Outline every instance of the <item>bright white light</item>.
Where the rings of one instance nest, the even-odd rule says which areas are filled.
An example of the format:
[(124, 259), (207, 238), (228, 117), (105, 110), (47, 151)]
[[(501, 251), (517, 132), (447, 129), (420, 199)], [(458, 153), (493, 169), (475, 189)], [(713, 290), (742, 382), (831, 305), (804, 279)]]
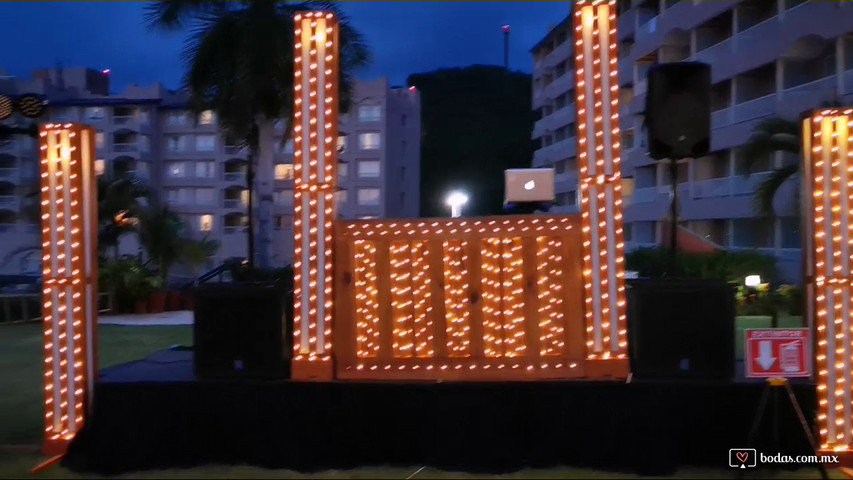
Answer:
[(468, 196), (463, 192), (455, 191), (457, 192), (452, 192), (447, 196), (446, 201), (447, 205), (451, 207), (451, 216), (454, 218), (460, 217), (462, 208), (468, 201)]
[(760, 285), (761, 283), (761, 277), (758, 275), (750, 275), (745, 278), (745, 285), (748, 287), (756, 287)]
[(532, 180), (529, 181), (524, 184), (524, 186), (525, 190), (530, 191), (534, 189), (535, 187), (535, 182)]

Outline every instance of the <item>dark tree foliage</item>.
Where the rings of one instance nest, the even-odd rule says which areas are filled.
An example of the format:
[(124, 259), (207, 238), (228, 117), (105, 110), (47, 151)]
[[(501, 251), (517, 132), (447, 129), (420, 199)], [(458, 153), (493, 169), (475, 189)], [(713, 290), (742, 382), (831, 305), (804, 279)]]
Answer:
[(421, 179), (421, 216), (448, 216), (448, 210), (444, 202), (447, 192), (453, 189), (462, 189), (469, 193), (470, 201), (464, 210), (465, 216), (503, 214), (504, 169), (530, 167), (533, 151), (531, 136), (534, 120), (531, 104), (531, 78), (529, 74), (507, 71), (503, 67), (475, 65), (464, 68), (444, 69), (427, 73), (413, 74), (408, 79), (408, 85), (417, 87), (421, 94), (422, 122)]

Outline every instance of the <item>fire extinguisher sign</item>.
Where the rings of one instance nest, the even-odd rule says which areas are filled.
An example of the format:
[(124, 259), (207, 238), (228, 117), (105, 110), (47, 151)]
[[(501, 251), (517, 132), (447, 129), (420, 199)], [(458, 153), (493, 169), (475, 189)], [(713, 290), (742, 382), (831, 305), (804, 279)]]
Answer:
[(745, 333), (745, 350), (746, 378), (766, 378), (779, 377), (790, 378), (811, 376), (812, 365), (810, 352), (809, 329), (747, 329)]

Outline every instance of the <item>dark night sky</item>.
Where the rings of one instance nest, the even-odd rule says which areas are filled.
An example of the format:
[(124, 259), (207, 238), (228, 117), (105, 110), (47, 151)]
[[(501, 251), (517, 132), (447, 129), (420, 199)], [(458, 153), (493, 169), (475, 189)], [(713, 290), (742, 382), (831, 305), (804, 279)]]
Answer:
[[(428, 71), (443, 67), (459, 67), (475, 64), (503, 64), (503, 23), (512, 25), (510, 68), (529, 72), (533, 64), (528, 51), (549, 29), (568, 14), (571, 3), (567, 1), (463, 2), (427, 1), (345, 1), (343, 6), (355, 26), (364, 33), (374, 55), (373, 65), (357, 75), (366, 81), (386, 75), (393, 84), (404, 84), (408, 74)], [(55, 66), (59, 60), (66, 66), (86, 66), (98, 69), (111, 69), (114, 91), (130, 84), (148, 85), (160, 81), (170, 88), (179, 87), (183, 69), (179, 56), (184, 35), (147, 32), (142, 22), (144, 2), (117, 1), (89, 2), (38, 2), (0, 2), (0, 31), (5, 44), (0, 50), (0, 68), (14, 76), (29, 76), (32, 69)]]

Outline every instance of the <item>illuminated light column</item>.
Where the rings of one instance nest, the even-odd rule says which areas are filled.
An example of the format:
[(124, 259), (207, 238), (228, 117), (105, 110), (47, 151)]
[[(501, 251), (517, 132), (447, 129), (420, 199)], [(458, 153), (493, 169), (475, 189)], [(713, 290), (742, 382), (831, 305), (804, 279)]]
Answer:
[(296, 380), (331, 380), (333, 376), (332, 365), (332, 323), (333, 301), (332, 291), (334, 195), (337, 179), (337, 163), (336, 141), (338, 133), (338, 25), (333, 14), (324, 12), (304, 12), (294, 16), (294, 157), (294, 353), (291, 376)]
[(82, 427), (92, 399), (96, 365), (95, 347), (97, 311), (97, 196), (94, 170), (94, 129), (74, 124), (47, 124), (40, 128), (40, 166), (43, 284), (45, 430), (43, 450), (46, 455), (63, 454), (68, 444)]
[(853, 407), (851, 403), (851, 355), (853, 351), (850, 317), (853, 312), (853, 300), (851, 296), (851, 269), (853, 265), (853, 134), (853, 108), (841, 109), (828, 109), (811, 112), (803, 122), (804, 177), (803, 218), (813, 220), (805, 222), (805, 273), (807, 292), (807, 315), (815, 325), (817, 349), (816, 354), (819, 438), (820, 450), (850, 454), (853, 441)]
[(574, 7), (574, 12), (578, 132), (578, 153), (580, 168), (581, 203), (583, 239), (585, 310), (587, 331), (587, 356), (588, 360), (627, 359), (626, 323), (620, 158), (620, 150), (618, 66), (616, 27), (616, 1), (578, 0)]

